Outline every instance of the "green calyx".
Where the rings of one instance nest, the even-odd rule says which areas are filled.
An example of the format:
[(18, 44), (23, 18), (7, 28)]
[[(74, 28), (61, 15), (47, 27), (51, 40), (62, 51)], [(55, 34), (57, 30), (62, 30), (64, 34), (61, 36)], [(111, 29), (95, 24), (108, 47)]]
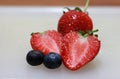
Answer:
[[(87, 13), (87, 10), (89, 6), (90, 0), (86, 0), (85, 6), (83, 10), (80, 8), (79, 7), (75, 7), (73, 10), (80, 12), (84, 12)], [(66, 7), (64, 8), (67, 9), (68, 11), (72, 10), (70, 8)], [(65, 11), (62, 12), (65, 13)]]
[[(80, 9), (82, 8), (76, 7), (73, 9), (71, 9), (67, 7), (64, 8), (67, 9), (69, 11), (74, 10), (78, 12), (84, 12)], [(63, 13), (66, 13), (64, 10)]]
[(73, 9), (79, 12), (84, 12), (80, 9), (82, 8), (76, 7), (77, 8)]
[(98, 37), (98, 35), (93, 33), (100, 31), (97, 29), (96, 30), (86, 31), (88, 32), (82, 31), (80, 29), (79, 33), (84, 37), (86, 37), (90, 35), (93, 35), (97, 37)]
[(32, 31), (31, 36), (34, 34), (39, 34), (41, 32), (33, 32)]
[(47, 32), (45, 31), (43, 32), (33, 32), (32, 31), (31, 36), (35, 34), (42, 34), (43, 35)]

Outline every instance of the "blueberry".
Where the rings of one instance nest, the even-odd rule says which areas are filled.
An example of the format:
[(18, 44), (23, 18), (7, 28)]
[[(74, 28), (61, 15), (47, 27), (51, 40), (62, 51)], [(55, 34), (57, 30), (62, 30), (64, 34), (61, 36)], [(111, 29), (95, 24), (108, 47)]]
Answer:
[(61, 63), (62, 65), (62, 60), (60, 55), (56, 53), (52, 52), (51, 52), (45, 56), (44, 59), (43, 63), (47, 68), (51, 69), (55, 69), (59, 67), (60, 67)]
[(29, 64), (33, 66), (36, 66), (42, 64), (44, 57), (43, 53), (39, 51), (34, 50), (30, 50), (32, 51), (29, 51), (26, 57), (26, 59), (28, 63)]

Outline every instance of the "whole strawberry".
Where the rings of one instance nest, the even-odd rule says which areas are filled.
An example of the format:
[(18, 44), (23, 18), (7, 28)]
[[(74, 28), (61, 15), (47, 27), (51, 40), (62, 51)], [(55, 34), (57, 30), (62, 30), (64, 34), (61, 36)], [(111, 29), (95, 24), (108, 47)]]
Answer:
[(91, 19), (89, 15), (87, 14), (86, 9), (88, 5), (89, 1), (90, 0), (87, 0), (86, 5), (86, 7), (83, 12), (80, 8), (77, 7), (73, 10), (69, 10), (71, 9), (67, 8), (68, 10), (68, 12), (64, 12), (64, 13), (59, 20), (58, 25), (58, 31), (64, 35), (67, 33), (69, 33), (71, 31), (79, 31), (80, 30), (85, 31), (85, 32), (93, 29), (93, 24)]
[(31, 35), (31, 39), (30, 40), (31, 46), (34, 50), (41, 51), (42, 51), (44, 55), (48, 54), (50, 52), (54, 52), (60, 54), (61, 50), (62, 42), (62, 35), (56, 31), (54, 30), (49, 30), (43, 33), (32, 33)]
[(68, 69), (73, 70), (77, 70), (79, 69), (88, 63), (95, 58), (99, 51), (100, 47), (100, 42), (97, 36), (92, 34), (94, 33), (92, 32), (96, 32), (97, 30), (93, 31), (89, 31), (88, 33), (79, 32), (81, 33), (75, 32), (70, 32), (66, 34), (63, 38), (63, 50), (61, 54), (63, 61), (64, 64)]

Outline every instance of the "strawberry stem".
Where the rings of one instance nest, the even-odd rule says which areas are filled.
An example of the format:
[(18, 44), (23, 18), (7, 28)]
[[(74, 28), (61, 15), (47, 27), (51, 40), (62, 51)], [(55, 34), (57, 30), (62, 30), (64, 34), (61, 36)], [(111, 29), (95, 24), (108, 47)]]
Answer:
[(90, 0), (86, 0), (86, 3), (84, 8), (84, 12), (86, 12), (89, 5)]

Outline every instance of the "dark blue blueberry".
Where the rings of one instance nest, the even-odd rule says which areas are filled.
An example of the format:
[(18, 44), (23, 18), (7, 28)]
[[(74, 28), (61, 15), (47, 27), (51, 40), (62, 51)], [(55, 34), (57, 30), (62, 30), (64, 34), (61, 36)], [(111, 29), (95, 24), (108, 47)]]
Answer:
[(43, 53), (39, 51), (38, 51), (33, 50), (29, 51), (26, 57), (26, 59), (28, 63), (29, 64), (33, 66), (36, 66), (42, 64), (44, 57)]
[(61, 63), (62, 65), (62, 60), (60, 55), (56, 53), (52, 52), (51, 52), (45, 56), (44, 59), (43, 63), (47, 68), (51, 69), (55, 69), (59, 67), (60, 67)]

